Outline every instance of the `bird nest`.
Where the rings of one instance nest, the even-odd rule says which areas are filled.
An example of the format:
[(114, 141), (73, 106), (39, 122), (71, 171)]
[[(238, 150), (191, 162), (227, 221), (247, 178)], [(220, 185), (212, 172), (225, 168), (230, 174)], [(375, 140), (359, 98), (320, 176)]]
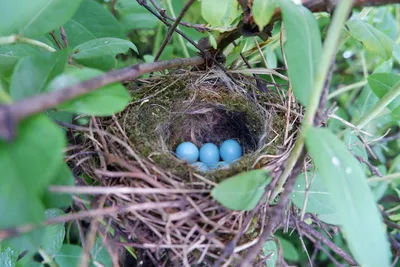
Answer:
[[(228, 260), (232, 265), (250, 247), (254, 244), (263, 226), (267, 223), (266, 204), (260, 206), (246, 225), (244, 220), (248, 212), (228, 210), (210, 196), (211, 189), (219, 182), (241, 172), (262, 168), (268, 170), (271, 177), (278, 177), (290, 152), (299, 124), (299, 115), (287, 108), (290, 101), (285, 100), (285, 91), (275, 86), (265, 92), (258, 89), (255, 78), (239, 74), (228, 75), (220, 70), (197, 71), (178, 70), (167, 75), (154, 75), (127, 85), (133, 99), (126, 109), (116, 116), (91, 120), (88, 130), (83, 132), (80, 144), (71, 153), (85, 178), (86, 183), (107, 188), (106, 206), (118, 207), (118, 214), (110, 215), (114, 226), (129, 242), (122, 245), (133, 247), (145, 266), (151, 266), (157, 262), (172, 266), (178, 264), (188, 266), (206, 266), (218, 259), (228, 242), (241, 232), (241, 236)], [(226, 139), (235, 139), (241, 144), (244, 154), (241, 159), (229, 168), (205, 173), (201, 173), (191, 166), (177, 159), (174, 154), (177, 145), (185, 141), (191, 141), (199, 147), (204, 143), (211, 142), (218, 145)], [(101, 198), (93, 198), (94, 203)]]

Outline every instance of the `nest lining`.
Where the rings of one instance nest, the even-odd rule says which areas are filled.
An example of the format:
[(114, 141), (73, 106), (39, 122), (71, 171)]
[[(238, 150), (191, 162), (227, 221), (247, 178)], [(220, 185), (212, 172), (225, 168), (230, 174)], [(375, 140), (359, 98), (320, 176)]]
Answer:
[[(111, 194), (106, 201), (108, 205), (128, 206), (146, 203), (151, 207), (112, 217), (119, 229), (125, 233), (127, 238), (135, 241), (133, 246), (153, 255), (159, 260), (179, 264), (195, 264), (201, 262), (213, 262), (224, 247), (239, 231), (246, 213), (228, 210), (214, 201), (208, 191), (218, 182), (235, 174), (255, 168), (264, 168), (270, 171), (271, 177), (280, 176), (280, 167), (288, 155), (293, 143), (283, 138), (288, 118), (293, 128), (285, 134), (294, 137), (299, 116), (292, 115), (287, 117), (287, 112), (275, 108), (275, 104), (280, 104), (281, 99), (277, 94), (259, 92), (252, 78), (235, 74), (235, 83), (227, 78), (223, 72), (213, 70), (206, 72), (197, 72), (180, 70), (165, 76), (161, 75), (139, 81), (130, 87), (134, 100), (118, 117), (102, 119), (99, 124), (107, 133), (116, 137), (119, 141), (100, 134), (93, 134), (80, 146), (79, 151), (103, 151), (97, 156), (83, 158), (75, 157), (85, 174), (95, 180), (102, 186), (154, 189), (160, 190), (153, 194)], [(211, 142), (218, 144), (227, 139), (237, 139), (246, 153), (237, 164), (228, 169), (206, 174), (200, 174), (174, 156), (173, 152), (178, 144), (184, 141), (191, 141), (200, 147), (202, 143)], [(265, 207), (261, 207), (253, 219), (246, 227), (245, 233), (238, 243), (239, 246), (229, 260), (235, 260), (241, 251), (252, 244), (267, 220)], [(160, 207), (164, 202), (169, 208)], [(175, 193), (167, 193), (173, 189)]]

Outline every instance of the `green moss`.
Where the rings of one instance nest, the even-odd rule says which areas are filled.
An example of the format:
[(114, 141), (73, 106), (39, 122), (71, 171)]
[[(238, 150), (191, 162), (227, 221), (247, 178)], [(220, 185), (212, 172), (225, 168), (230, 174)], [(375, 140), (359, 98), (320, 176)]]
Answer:
[[(169, 137), (161, 136), (160, 126), (168, 125), (169, 129), (181, 129), (185, 118), (184, 104), (191, 100), (195, 99), (196, 103), (202, 103), (209, 104), (230, 116), (229, 114), (240, 114), (249, 133), (257, 143), (259, 138), (264, 132), (264, 114), (252, 98), (230, 91), (223, 87), (219, 88), (191, 89), (187, 88), (191, 80), (183, 79), (177, 81), (170, 77), (164, 77), (165, 80), (156, 80), (150, 84), (146, 84), (139, 90), (132, 92), (134, 99), (144, 99), (140, 102), (132, 103), (120, 116), (119, 121), (125, 130), (136, 151), (144, 158), (150, 157), (159, 167), (180, 177), (189, 177), (190, 172), (195, 172), (194, 168), (176, 159), (171, 152), (179, 142), (188, 141), (175, 137), (173, 132)], [(280, 136), (272, 143), (261, 151), (257, 150), (245, 155), (235, 164), (231, 168), (204, 174), (208, 179), (219, 182), (238, 173), (249, 170), (261, 153), (276, 154), (280, 151), (276, 145), (282, 145), (286, 122), (285, 113), (274, 113), (269, 116), (272, 121), (268, 123)], [(275, 101), (280, 101), (279, 95), (269, 93), (259, 95), (259, 103)], [(271, 135), (264, 139), (263, 144), (269, 143), (276, 135)], [(171, 123), (171, 116), (175, 117)]]

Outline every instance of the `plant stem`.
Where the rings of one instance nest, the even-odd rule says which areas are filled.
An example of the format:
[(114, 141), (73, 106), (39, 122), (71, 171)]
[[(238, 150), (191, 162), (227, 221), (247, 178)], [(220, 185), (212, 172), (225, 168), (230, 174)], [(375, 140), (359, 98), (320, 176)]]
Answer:
[(371, 111), (363, 116), (356, 125), (358, 129), (362, 129), (364, 127), (372, 120), (384, 110), (394, 99), (400, 95), (400, 81), (393, 86), (393, 87), (388, 93), (381, 98)]
[(328, 72), (331, 60), (335, 55), (337, 46), (342, 28), (350, 13), (353, 1), (340, 1), (340, 2), (334, 14), (331, 25), (324, 43), (324, 48), (321, 57), (321, 61), (317, 69), (314, 79), (314, 88), (313, 93), (310, 97), (310, 100), (302, 123), (302, 127), (298, 138), (284, 170), (277, 183), (271, 199), (274, 199), (281, 191), (286, 181), (300, 156), (302, 150), (304, 146), (305, 138), (308, 131), (313, 125), (315, 115), (318, 109), (320, 99)]
[(343, 87), (335, 91), (330, 94), (329, 94), (327, 99), (329, 100), (341, 94), (351, 90), (359, 88), (367, 84), (367, 81), (359, 81), (361, 82), (354, 83)]
[(377, 177), (375, 176), (368, 179), (368, 182), (372, 183), (374, 182), (378, 182), (385, 181), (390, 182), (394, 180), (400, 179), (400, 173), (392, 173), (394, 174), (389, 174), (381, 177)]
[(53, 260), (53, 258), (49, 255), (41, 248), (40, 247), (38, 251), (41, 256), (44, 260), (43, 263), (47, 264), (51, 267), (58, 267), (57, 263)]
[(9, 35), (11, 36), (1, 37), (0, 38), (0, 45), (12, 44), (17, 43), (24, 43), (36, 46), (47, 51), (52, 52), (56, 52), (56, 50), (52, 47), (42, 42), (32, 39), (17, 35)]
[[(189, 53), (185, 44), (182, 36), (180, 35), (179, 34), (178, 39), (182, 48), (182, 51), (185, 57), (190, 57)], [(176, 17), (172, 4), (172, 1), (170, 0), (166, 0), (166, 5), (168, 10), (173, 18), (177, 18)], [(177, 26), (178, 31), (179, 30), (179, 26)]]

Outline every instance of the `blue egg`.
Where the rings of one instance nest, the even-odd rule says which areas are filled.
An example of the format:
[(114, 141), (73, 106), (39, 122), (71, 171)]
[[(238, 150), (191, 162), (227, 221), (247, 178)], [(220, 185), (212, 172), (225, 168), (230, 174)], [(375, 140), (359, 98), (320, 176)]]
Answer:
[(220, 155), (218, 147), (214, 144), (210, 143), (205, 143), (200, 149), (200, 161), (208, 165), (214, 164), (220, 161)]
[(207, 172), (209, 169), (207, 165), (201, 162), (193, 162), (195, 163), (190, 164), (194, 167), (199, 171), (203, 172)]
[(220, 169), (226, 169), (230, 168), (230, 165), (224, 161), (220, 161), (211, 165), (209, 165), (209, 169), (214, 171)]
[(225, 141), (224, 141), (220, 147), (220, 155), (223, 160), (228, 163), (230, 163), (238, 159), (242, 156), (242, 149), (239, 143), (236, 141), (232, 139), (230, 139)]
[(199, 151), (197, 147), (197, 146), (190, 142), (182, 142), (176, 149), (176, 154), (178, 158), (187, 162), (187, 163), (191, 163), (196, 162), (199, 156)]

